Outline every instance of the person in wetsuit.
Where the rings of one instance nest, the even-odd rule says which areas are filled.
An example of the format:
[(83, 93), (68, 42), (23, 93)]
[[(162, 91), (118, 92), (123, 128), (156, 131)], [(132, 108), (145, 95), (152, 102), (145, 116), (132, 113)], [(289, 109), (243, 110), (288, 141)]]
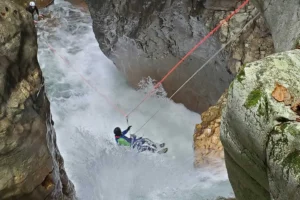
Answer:
[[(154, 142), (147, 138), (141, 138), (143, 137), (137, 138), (133, 133), (129, 139), (126, 135), (131, 128), (131, 126), (129, 126), (126, 130), (122, 131), (121, 130), (118, 126), (114, 129), (115, 139), (118, 145), (122, 146), (126, 146), (130, 147), (135, 148), (140, 152), (147, 151), (153, 152), (153, 153), (157, 151), (157, 146)], [(162, 148), (166, 145), (163, 143), (158, 145), (161, 149)]]

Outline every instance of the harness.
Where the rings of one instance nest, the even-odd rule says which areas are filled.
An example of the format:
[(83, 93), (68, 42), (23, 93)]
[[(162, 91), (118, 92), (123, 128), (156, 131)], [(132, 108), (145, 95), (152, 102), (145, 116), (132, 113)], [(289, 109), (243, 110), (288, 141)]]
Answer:
[(126, 140), (126, 139), (121, 136), (115, 136), (115, 138), (118, 144), (124, 146), (131, 146), (131, 143)]

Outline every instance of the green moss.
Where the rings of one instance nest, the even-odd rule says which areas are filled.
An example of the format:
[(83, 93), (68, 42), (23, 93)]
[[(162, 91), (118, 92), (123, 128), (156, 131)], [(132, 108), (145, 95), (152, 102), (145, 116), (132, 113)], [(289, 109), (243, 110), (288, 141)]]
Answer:
[(289, 123), (284, 123), (280, 125), (280, 129), (282, 133), (283, 133), (286, 128), (288, 127)]
[(264, 101), (260, 103), (259, 107), (258, 108), (258, 116), (264, 117), (266, 121), (269, 121), (269, 104), (267, 96), (265, 94), (264, 99)]
[(231, 90), (233, 89), (234, 81), (232, 81), (229, 87), (230, 91)]
[(291, 153), (283, 160), (283, 166), (287, 166), (288, 168), (293, 169), (293, 170), (295, 174), (299, 174), (300, 172), (300, 151), (295, 151)]
[(237, 79), (240, 83), (241, 82), (244, 80), (245, 76), (245, 69), (244, 69), (246, 65), (243, 65), (240, 70), (238, 74), (237, 75)]
[(258, 116), (265, 116), (264, 111), (264, 109), (262, 104), (260, 104), (258, 108)]
[(280, 125), (280, 129), (281, 133), (289, 133), (294, 136), (300, 136), (300, 130), (295, 127), (296, 126), (288, 122), (287, 123), (283, 123)]
[(244, 105), (247, 109), (248, 108), (256, 106), (259, 101), (260, 100), (262, 96), (262, 92), (258, 89), (255, 89), (252, 91), (251, 92), (247, 98), (247, 99)]
[(287, 127), (286, 131), (291, 134), (291, 135), (296, 136), (300, 135), (300, 130), (298, 130), (295, 126), (291, 125)]

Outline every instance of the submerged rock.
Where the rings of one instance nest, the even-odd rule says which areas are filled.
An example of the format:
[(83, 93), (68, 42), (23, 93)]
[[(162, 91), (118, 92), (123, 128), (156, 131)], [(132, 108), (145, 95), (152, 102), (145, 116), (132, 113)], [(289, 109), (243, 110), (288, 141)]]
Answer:
[(221, 140), (224, 147), (226, 167), (227, 167), (229, 178), (237, 199), (248, 200), (288, 200), (296, 200), (300, 199), (300, 182), (299, 178), (300, 174), (300, 117), (298, 111), (300, 107), (297, 103), (300, 98), (300, 49), (286, 52), (275, 54), (258, 61), (247, 64), (240, 72), (232, 83), (228, 92), (228, 98), (226, 106), (223, 111), (221, 126)]
[(73, 183), (69, 180), (64, 168), (64, 162), (56, 144), (56, 136), (51, 118), (50, 105), (45, 93), (42, 73), (37, 60), (37, 37), (36, 32), (31, 15), (20, 6), (9, 0), (1, 0), (0, 5), (1, 11), (0, 22), (0, 197), (4, 200), (8, 199), (37, 200), (43, 199), (48, 200), (56, 200), (60, 199), (71, 200), (76, 199)]

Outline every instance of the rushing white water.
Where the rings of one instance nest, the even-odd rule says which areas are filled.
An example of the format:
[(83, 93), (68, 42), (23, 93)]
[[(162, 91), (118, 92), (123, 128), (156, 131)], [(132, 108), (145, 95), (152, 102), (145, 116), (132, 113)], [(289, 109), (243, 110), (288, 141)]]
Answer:
[[(42, 21), (37, 25), (39, 38), (39, 51), (38, 58), (43, 72), (56, 130), (58, 146), (65, 160), (65, 165), (68, 175), (75, 185), (78, 197), (82, 200), (113, 200), (117, 199), (128, 200), (153, 200), (158, 199), (162, 200), (173, 199), (201, 200), (212, 199), (218, 196), (230, 196), (232, 192), (224, 166), (197, 169), (193, 168), (193, 155), (192, 138), (194, 125), (200, 121), (200, 116), (186, 109), (183, 105), (175, 103), (165, 98), (153, 97), (142, 104), (129, 118), (129, 123), (133, 126), (131, 133), (135, 132), (156, 110), (162, 106), (161, 110), (137, 135), (147, 137), (157, 142), (165, 142), (169, 150), (167, 154), (162, 155), (147, 153), (138, 154), (116, 145), (113, 134), (113, 130), (117, 125), (124, 129), (128, 127), (123, 116), (111, 107), (98, 92), (106, 95), (116, 103), (119, 107), (128, 112), (143, 98), (145, 93), (153, 85), (147, 84), (138, 92), (127, 85), (125, 80), (116, 69), (112, 62), (107, 59), (100, 50), (92, 30), (92, 22), (88, 13), (82, 12), (67, 2), (56, 0), (54, 5), (43, 11), (44, 13), (53, 12), (53, 18)], [(97, 88), (97, 92), (87, 84), (79, 74)], [(49, 48), (48, 43), (56, 50), (55, 55)], [(70, 66), (60, 57), (64, 57), (70, 61)]]

